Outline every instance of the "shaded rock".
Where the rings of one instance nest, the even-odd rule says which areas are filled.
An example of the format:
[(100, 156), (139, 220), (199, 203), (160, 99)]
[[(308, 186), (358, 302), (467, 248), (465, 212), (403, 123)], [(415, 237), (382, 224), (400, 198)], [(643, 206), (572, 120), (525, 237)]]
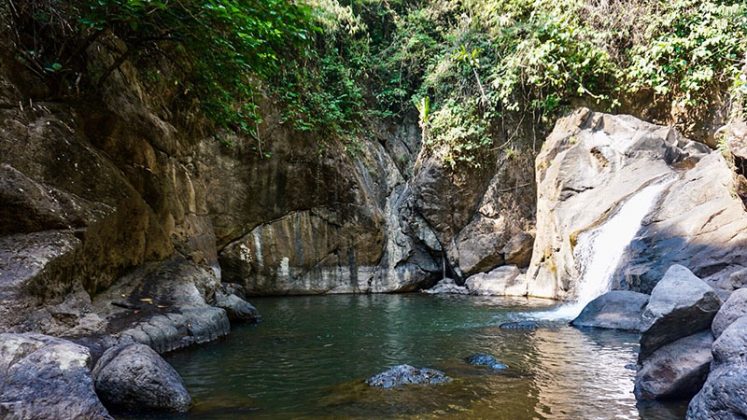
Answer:
[(707, 380), (698, 394), (690, 401), (687, 412), (687, 420), (735, 420), (747, 418), (747, 366), (741, 365), (737, 366), (725, 366), (717, 368), (710, 373)]
[(505, 263), (509, 265), (514, 265), (520, 268), (528, 267), (531, 261), (534, 242), (534, 236), (528, 233), (522, 231), (511, 237), (502, 250), (504, 257)]
[(721, 306), (720, 299), (712, 287), (708, 285), (683, 266), (672, 265), (653, 290), (649, 301), (642, 315), (640, 347), (639, 360), (643, 360), (660, 347), (676, 340), (709, 328), (713, 319)]
[(733, 292), (719, 310), (714, 319), (711, 327), (714, 337), (718, 338), (729, 325), (741, 317), (747, 314), (747, 288), (742, 288)]
[(226, 294), (221, 291), (216, 292), (214, 305), (225, 310), (230, 321), (251, 322), (255, 322), (259, 321), (260, 317), (259, 313), (255, 307), (248, 302), (234, 294)]
[(450, 278), (442, 278), (436, 285), (429, 289), (422, 290), (423, 293), (432, 294), (458, 294), (465, 295), (470, 293), (464, 286), (458, 286), (454, 280)]
[(91, 358), (88, 349), (68, 341), (39, 334), (0, 334), (0, 405), (0, 418), (35, 419), (41, 420), (70, 418), (83, 419), (112, 419), (95, 393), (90, 370)]
[(424, 384), (429, 385), (445, 383), (451, 380), (445, 373), (434, 369), (426, 368), (416, 368), (412, 366), (404, 364), (395, 366), (381, 373), (371, 377), (364, 382), (370, 386), (387, 389), (412, 384)]
[(471, 294), (480, 295), (509, 296), (525, 296), (527, 292), (527, 284), (524, 278), (517, 266), (501, 266), (487, 273), (482, 273), (476, 274), (468, 278), (465, 285)]
[(722, 365), (747, 365), (747, 316), (743, 316), (735, 321), (723, 331), (713, 344), (712, 351), (714, 359), (713, 363), (714, 367), (718, 367)]
[(140, 344), (129, 344), (108, 349), (99, 360), (93, 370), (96, 391), (101, 399), (108, 407), (132, 411), (164, 411), (187, 412), (191, 404), (191, 398), (187, 391), (179, 374), (150, 347)]
[(705, 381), (709, 371), (709, 366), (712, 360), (711, 349), (713, 338), (709, 330), (683, 338), (659, 348), (642, 362), (641, 367), (637, 372), (634, 392), (637, 399), (645, 400), (675, 398), (687, 398), (697, 393)]
[(639, 293), (631, 291), (612, 291), (600, 296), (592, 301), (584, 308), (579, 316), (572, 321), (572, 325), (580, 327), (594, 327), (612, 329), (628, 330), (639, 331), (641, 322), (641, 315), (649, 300), (649, 295)]
[(489, 354), (483, 353), (477, 353), (465, 358), (465, 362), (472, 365), (479, 366), (485, 366), (491, 369), (496, 370), (501, 370), (506, 369), (509, 367), (498, 360), (493, 356)]
[(744, 351), (747, 347), (747, 316), (743, 316), (728, 326), (716, 340), (712, 347), (713, 360), (710, 373), (707, 380), (700, 391), (691, 401), (688, 408), (687, 418), (692, 420), (709, 419), (723, 420), (742, 419), (747, 417), (747, 356)]

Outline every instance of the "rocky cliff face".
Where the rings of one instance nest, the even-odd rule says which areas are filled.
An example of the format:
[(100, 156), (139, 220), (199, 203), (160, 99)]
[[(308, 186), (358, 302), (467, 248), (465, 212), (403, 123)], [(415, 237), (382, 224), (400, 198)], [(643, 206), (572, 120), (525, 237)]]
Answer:
[(577, 282), (586, 268), (577, 246), (591, 232), (608, 221), (624, 203), (647, 186), (662, 182), (667, 186), (656, 199), (614, 273), (613, 287), (649, 293), (672, 264), (686, 265), (699, 277), (726, 293), (740, 286), (731, 282), (747, 264), (744, 248), (747, 220), (743, 203), (737, 192), (740, 179), (722, 153), (688, 140), (671, 128), (650, 124), (628, 116), (613, 116), (582, 109), (559, 121), (544, 145), (536, 163), (538, 192), (537, 235), (529, 273), (528, 293), (533, 296), (564, 298), (575, 297)]

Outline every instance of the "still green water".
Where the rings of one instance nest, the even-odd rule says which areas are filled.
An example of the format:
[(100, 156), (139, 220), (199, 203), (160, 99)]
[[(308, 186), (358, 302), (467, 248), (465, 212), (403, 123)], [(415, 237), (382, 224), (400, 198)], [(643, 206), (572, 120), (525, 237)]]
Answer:
[[(604, 330), (580, 330), (563, 325), (531, 331), (499, 330), (500, 323), (521, 319), (548, 308), (548, 302), (462, 296), (408, 295), (356, 295), (268, 298), (256, 298), (252, 300), (265, 319), (257, 326), (235, 326), (231, 335), (220, 341), (171, 354), (167, 359), (182, 375), (196, 403), (188, 418), (232, 419), (245, 418), (418, 418), (555, 419), (677, 419), (685, 417), (683, 404), (637, 406), (632, 393), (638, 335)], [(410, 386), (393, 390), (371, 389), (361, 382), (367, 377), (401, 363), (443, 370), (455, 380), (448, 384), (431, 386)], [(510, 368), (498, 373), (464, 364), (463, 358), (477, 352), (492, 353)]]

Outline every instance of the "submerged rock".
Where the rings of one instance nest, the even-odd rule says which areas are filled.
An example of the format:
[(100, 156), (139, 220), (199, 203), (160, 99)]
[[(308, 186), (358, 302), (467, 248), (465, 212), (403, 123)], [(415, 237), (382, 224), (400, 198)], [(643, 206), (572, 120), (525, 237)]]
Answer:
[(697, 277), (685, 267), (678, 265), (672, 265), (653, 290), (648, 304), (642, 314), (642, 318), (639, 361), (645, 359), (657, 349), (667, 344), (682, 338), (710, 328), (713, 319), (721, 306), (721, 301), (714, 289)]
[(458, 286), (454, 280), (450, 278), (444, 278), (431, 288), (423, 290), (423, 293), (432, 294), (469, 294), (469, 291), (463, 286)]
[(97, 363), (93, 371), (96, 391), (104, 403), (111, 408), (123, 409), (131, 411), (164, 411), (187, 412), (191, 404), (191, 398), (184, 385), (182, 379), (177, 372), (150, 347), (140, 344), (131, 344), (111, 348), (104, 353)]
[(593, 300), (584, 308), (579, 316), (572, 321), (572, 325), (579, 327), (591, 327), (637, 331), (640, 329), (641, 319), (641, 315), (649, 300), (649, 295), (631, 291), (618, 291), (609, 292)]
[(235, 294), (228, 294), (221, 291), (216, 291), (214, 306), (225, 310), (229, 320), (237, 322), (258, 322), (261, 318), (257, 309), (251, 304)]
[(709, 330), (683, 338), (668, 344), (658, 349), (643, 361), (640, 369), (637, 373), (634, 391), (637, 399), (646, 400), (670, 398), (687, 398), (696, 394), (706, 380), (712, 358), (711, 349), (713, 338)]
[(489, 354), (483, 353), (477, 353), (465, 358), (465, 362), (472, 365), (479, 366), (486, 366), (494, 370), (503, 370), (509, 367), (503, 363), (499, 361), (493, 356)]
[(0, 418), (17, 419), (112, 419), (95, 392), (90, 369), (91, 358), (89, 351), (84, 347), (65, 340), (39, 334), (0, 334)]
[(541, 325), (539, 321), (527, 320), (522, 321), (515, 321), (503, 323), (499, 325), (499, 329), (512, 330), (523, 330), (532, 331), (538, 329)]
[(395, 366), (385, 371), (367, 379), (365, 383), (372, 387), (388, 389), (411, 384), (426, 384), (431, 385), (445, 383), (452, 380), (443, 372), (438, 370), (427, 368), (416, 368), (406, 364)]
[(728, 326), (741, 317), (747, 314), (747, 288), (742, 288), (733, 292), (719, 310), (715, 316), (711, 327), (714, 337), (718, 338)]

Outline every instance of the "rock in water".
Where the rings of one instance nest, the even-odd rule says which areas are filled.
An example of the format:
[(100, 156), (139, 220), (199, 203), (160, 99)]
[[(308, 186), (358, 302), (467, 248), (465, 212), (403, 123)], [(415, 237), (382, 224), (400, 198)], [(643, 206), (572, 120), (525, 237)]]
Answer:
[(657, 349), (667, 344), (682, 338), (710, 328), (713, 319), (721, 305), (721, 301), (714, 289), (697, 277), (685, 267), (678, 265), (673, 265), (667, 271), (664, 276), (653, 289), (649, 302), (644, 311), (642, 317), (639, 361), (645, 359)]
[(454, 280), (450, 278), (444, 278), (431, 288), (423, 290), (424, 293), (431, 294), (467, 294), (470, 292), (463, 286), (458, 286)]
[(15, 419), (112, 419), (95, 393), (89, 365), (91, 361), (89, 351), (84, 347), (65, 340), (39, 334), (0, 334), (0, 418)]
[(465, 361), (469, 364), (477, 366), (486, 366), (494, 370), (503, 370), (509, 367), (503, 363), (499, 361), (493, 356), (489, 354), (481, 353), (477, 353), (465, 358)]
[(658, 349), (649, 357), (642, 362), (641, 369), (637, 372), (634, 392), (638, 400), (648, 400), (668, 398), (685, 398), (695, 395), (700, 389), (706, 379), (712, 358), (711, 349), (713, 338), (709, 330), (677, 340)]
[(619, 290), (609, 292), (595, 299), (588, 304), (577, 318), (572, 321), (572, 325), (579, 327), (593, 327), (637, 331), (640, 329), (641, 319), (641, 315), (649, 300), (649, 295), (631, 291), (623, 291)]
[(742, 288), (733, 292), (719, 310), (714, 319), (711, 327), (714, 337), (718, 338), (728, 326), (741, 317), (747, 314), (747, 288)]
[(536, 321), (528, 320), (522, 321), (515, 321), (503, 323), (499, 325), (499, 329), (512, 330), (517, 330), (534, 331), (540, 327), (540, 322)]
[(445, 383), (451, 380), (445, 373), (434, 369), (424, 368), (416, 368), (406, 364), (395, 366), (381, 373), (371, 377), (365, 381), (369, 386), (374, 387), (388, 389), (411, 384), (426, 384), (431, 385)]
[(214, 305), (225, 310), (229, 320), (237, 322), (247, 322), (254, 323), (259, 321), (260, 317), (258, 310), (251, 304), (235, 294), (227, 294), (221, 291), (216, 291)]
[(687, 420), (716, 419), (742, 419), (747, 418), (747, 357), (744, 352), (747, 347), (747, 316), (743, 316), (726, 328), (712, 346), (713, 362), (707, 380), (700, 391), (691, 401), (688, 408)]
[(501, 266), (487, 273), (481, 273), (473, 275), (466, 280), (465, 285), (471, 294), (480, 295), (505, 296), (525, 296), (527, 293), (527, 284), (518, 267), (514, 266)]
[(184, 385), (178, 373), (150, 347), (140, 344), (130, 344), (122, 346), (114, 347), (106, 351), (96, 365), (93, 372), (95, 380), (96, 391), (106, 405), (114, 408), (135, 411), (164, 411), (187, 412), (191, 404), (191, 398)]

